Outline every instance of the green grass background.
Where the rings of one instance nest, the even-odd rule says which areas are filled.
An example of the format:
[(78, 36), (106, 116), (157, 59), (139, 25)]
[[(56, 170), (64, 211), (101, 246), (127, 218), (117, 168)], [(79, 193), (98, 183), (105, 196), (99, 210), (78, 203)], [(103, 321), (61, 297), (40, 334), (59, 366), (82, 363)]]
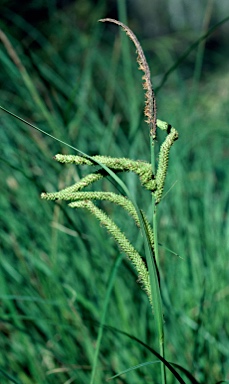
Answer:
[[(119, 266), (115, 264), (120, 256), (120, 251), (98, 222), (86, 212), (72, 210), (65, 204), (57, 205), (39, 199), (42, 191), (54, 191), (70, 184), (86, 173), (87, 169), (57, 164), (52, 158), (57, 153), (74, 153), (65, 147), (0, 111), (1, 166), (0, 171), (0, 242), (1, 246), (0, 301), (0, 383), (89, 383), (99, 327), (105, 298), (112, 271), (115, 276), (105, 324), (135, 336), (154, 348), (155, 342), (154, 321), (146, 295), (136, 282), (138, 276), (124, 256)], [(190, 371), (200, 383), (214, 383), (229, 377), (229, 345), (228, 304), (229, 288), (228, 253), (229, 249), (228, 190), (229, 125), (228, 58), (226, 50), (218, 52), (208, 60), (195, 49), (186, 60), (172, 74), (157, 94), (158, 117), (176, 126), (180, 136), (172, 149), (164, 198), (158, 210), (161, 272), (166, 335), (165, 339), (166, 357), (169, 361), (180, 364)], [(102, 7), (98, 4), (84, 29), (77, 28), (71, 12), (57, 12), (41, 32), (15, 16), (15, 24), (19, 31), (25, 28), (27, 37), (20, 41), (14, 32), (1, 25), (29, 74), (25, 81), (2, 45), (0, 50), (1, 72), (1, 105), (51, 134), (91, 155), (97, 154), (150, 160), (149, 133), (143, 117), (144, 95), (141, 86), (141, 74), (137, 69), (134, 48), (115, 27), (99, 24), (95, 21), (104, 16)], [(135, 341), (113, 329), (105, 327), (103, 334), (95, 383), (104, 383), (107, 378), (134, 365), (156, 360), (152, 354)], [(141, 41), (151, 67), (153, 84), (158, 88), (163, 75), (195, 38), (189, 34), (182, 47), (177, 48), (180, 36), (174, 35)], [(113, 381), (117, 383), (159, 383), (159, 364), (153, 364), (130, 372)], [(123, 229), (139, 250), (142, 250), (142, 239), (132, 222), (121, 209), (104, 203), (103, 207)], [(150, 199), (148, 191), (142, 191), (137, 178), (129, 174), (123, 179), (136, 197), (139, 206), (149, 213)], [(198, 74), (198, 62), (207, 64), (200, 82)], [(108, 180), (100, 185), (104, 190), (116, 190)], [(120, 16), (125, 17), (123, 10), (119, 3)], [(168, 374), (168, 383), (176, 381)], [(39, 43), (34, 48), (31, 42), (35, 40)], [(159, 134), (159, 143), (164, 139)], [(179, 255), (169, 252), (166, 247)]]

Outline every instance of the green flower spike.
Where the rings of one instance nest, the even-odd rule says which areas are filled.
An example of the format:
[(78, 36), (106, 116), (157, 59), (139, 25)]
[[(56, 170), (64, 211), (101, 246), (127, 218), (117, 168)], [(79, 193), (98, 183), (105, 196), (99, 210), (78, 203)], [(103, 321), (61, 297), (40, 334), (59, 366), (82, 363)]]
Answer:
[(149, 298), (151, 304), (152, 306), (152, 298), (149, 279), (149, 274), (147, 270), (146, 266), (142, 258), (123, 233), (114, 222), (110, 219), (108, 215), (104, 213), (101, 209), (97, 208), (92, 202), (87, 200), (82, 200), (84, 201), (73, 202), (69, 204), (70, 207), (75, 208), (81, 208), (88, 209), (100, 222), (114, 238), (122, 250), (129, 258), (132, 262), (138, 274), (138, 280), (141, 284), (146, 292)]

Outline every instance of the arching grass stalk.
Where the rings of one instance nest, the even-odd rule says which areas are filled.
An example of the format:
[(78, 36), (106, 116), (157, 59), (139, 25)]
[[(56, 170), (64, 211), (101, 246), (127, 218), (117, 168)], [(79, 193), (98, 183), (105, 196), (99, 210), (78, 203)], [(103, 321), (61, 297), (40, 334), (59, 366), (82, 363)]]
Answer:
[[(153, 218), (154, 240), (153, 246), (154, 254), (152, 254), (150, 247), (150, 243), (147, 236), (144, 236), (145, 249), (147, 262), (147, 266), (149, 270), (150, 282), (153, 300), (153, 306), (156, 323), (158, 338), (159, 351), (162, 357), (164, 357), (164, 333), (163, 318), (162, 305), (159, 284), (158, 261), (158, 241), (157, 232), (156, 209), (156, 205), (158, 198), (152, 194), (153, 198)], [(134, 43), (138, 54), (137, 60), (139, 65), (139, 69), (144, 72), (143, 81), (143, 86), (145, 90), (145, 108), (144, 112), (147, 119), (146, 121), (150, 128), (151, 146), (151, 157), (152, 175), (156, 175), (155, 162), (155, 150), (154, 142), (156, 138), (157, 118), (156, 101), (151, 81), (149, 67), (139, 41), (130, 29), (122, 23), (116, 21), (114, 20), (106, 19), (100, 21), (108, 21), (113, 22), (121, 26)], [(165, 365), (161, 362), (161, 375), (162, 383), (166, 384), (166, 378)], [(147, 226), (143, 234), (147, 233)], [(157, 190), (157, 184), (154, 188)], [(162, 184), (162, 189), (163, 191), (163, 182)], [(162, 194), (162, 192), (158, 194)]]
[[(138, 274), (138, 279), (148, 296), (155, 318), (159, 353), (164, 360), (164, 337), (163, 314), (160, 287), (160, 275), (158, 251), (157, 224), (156, 209), (161, 200), (168, 166), (169, 152), (172, 145), (178, 137), (177, 131), (167, 123), (157, 119), (156, 112), (156, 103), (150, 77), (150, 71), (141, 46), (136, 37), (128, 27), (122, 23), (113, 19), (103, 19), (102, 22), (107, 21), (117, 24), (123, 28), (126, 33), (134, 43), (138, 54), (137, 61), (139, 65), (139, 69), (144, 72), (143, 78), (143, 87), (145, 91), (145, 108), (144, 113), (146, 117), (146, 121), (150, 128), (151, 146), (151, 164), (146, 162), (124, 158), (113, 158), (106, 156), (87, 156), (81, 152), (81, 156), (63, 155), (57, 154), (54, 159), (61, 163), (92, 166), (99, 165), (100, 169), (92, 172), (73, 185), (58, 192), (50, 193), (43, 193), (41, 198), (49, 200), (62, 200), (69, 201), (69, 207), (76, 209), (86, 209), (100, 221), (100, 222), (113, 237), (121, 249), (128, 257), (133, 264)], [(146, 266), (142, 257), (115, 222), (102, 210), (97, 207), (93, 202), (97, 200), (106, 200), (118, 205), (125, 209), (133, 218), (135, 223), (141, 230), (144, 240), (146, 261), (148, 262)], [(138, 176), (143, 187), (150, 191), (153, 197), (153, 225), (154, 233), (143, 211), (139, 209), (131, 193), (117, 175), (120, 172), (127, 172), (129, 171), (133, 172)], [(122, 189), (124, 196), (119, 194), (107, 192), (93, 192), (83, 191), (84, 188), (101, 179), (109, 175), (116, 181)], [(160, 148), (157, 171), (155, 165), (154, 144), (156, 137), (157, 127), (166, 132), (166, 137)], [(162, 384), (166, 384), (165, 364), (161, 362), (161, 380)], [(90, 383), (94, 383), (95, 371), (93, 371), (93, 377)], [(96, 353), (98, 357), (98, 349)]]

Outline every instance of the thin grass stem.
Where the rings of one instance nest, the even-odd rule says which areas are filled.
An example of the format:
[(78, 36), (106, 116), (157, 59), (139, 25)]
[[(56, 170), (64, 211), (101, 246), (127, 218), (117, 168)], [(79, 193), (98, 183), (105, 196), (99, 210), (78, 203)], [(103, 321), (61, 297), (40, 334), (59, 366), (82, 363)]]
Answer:
[[(159, 249), (158, 236), (157, 213), (157, 207), (156, 200), (152, 192), (152, 217), (154, 236), (154, 255), (155, 259), (156, 267), (160, 274), (159, 265)], [(162, 357), (165, 358), (164, 339), (164, 330), (163, 315), (161, 311), (161, 315), (158, 319), (157, 324), (159, 340), (159, 352)], [(152, 172), (155, 176), (156, 170), (156, 164), (155, 157), (156, 159), (155, 150), (155, 140), (151, 135), (150, 139), (151, 163), (152, 168)], [(160, 365), (161, 369), (161, 379), (163, 384), (166, 384), (166, 368), (163, 362), (162, 361)], [(161, 300), (160, 291), (159, 293), (160, 300)]]

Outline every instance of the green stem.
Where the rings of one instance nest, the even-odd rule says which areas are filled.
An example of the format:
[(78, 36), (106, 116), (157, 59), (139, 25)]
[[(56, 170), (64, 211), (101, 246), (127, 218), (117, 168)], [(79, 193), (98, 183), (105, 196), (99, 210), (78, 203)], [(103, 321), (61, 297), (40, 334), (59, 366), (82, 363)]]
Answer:
[[(155, 258), (156, 266), (159, 272), (160, 272), (159, 265), (159, 257), (158, 236), (157, 215), (157, 207), (156, 200), (153, 194), (152, 195), (152, 207), (153, 215), (152, 219), (153, 223), (154, 239), (154, 254)], [(163, 314), (161, 314), (160, 319), (158, 315), (157, 328), (158, 336), (159, 352), (162, 357), (165, 358), (164, 343), (164, 329)], [(151, 156), (152, 172), (155, 176), (156, 173), (155, 157), (155, 139), (154, 141), (151, 135)], [(161, 374), (162, 384), (166, 384), (166, 373), (165, 366), (163, 362), (161, 362)], [(157, 320), (157, 317), (155, 313), (155, 317)]]
[[(158, 241), (158, 235), (157, 216), (157, 205), (155, 204), (155, 200), (153, 196), (153, 218), (154, 238), (154, 248), (155, 258), (158, 269), (159, 271), (159, 260)], [(163, 315), (162, 313), (161, 325), (159, 329), (159, 348), (160, 354), (164, 359), (165, 357), (164, 344), (164, 330), (163, 319)], [(165, 366), (163, 362), (161, 362), (161, 367), (162, 383), (165, 384), (166, 382), (166, 375)]]

